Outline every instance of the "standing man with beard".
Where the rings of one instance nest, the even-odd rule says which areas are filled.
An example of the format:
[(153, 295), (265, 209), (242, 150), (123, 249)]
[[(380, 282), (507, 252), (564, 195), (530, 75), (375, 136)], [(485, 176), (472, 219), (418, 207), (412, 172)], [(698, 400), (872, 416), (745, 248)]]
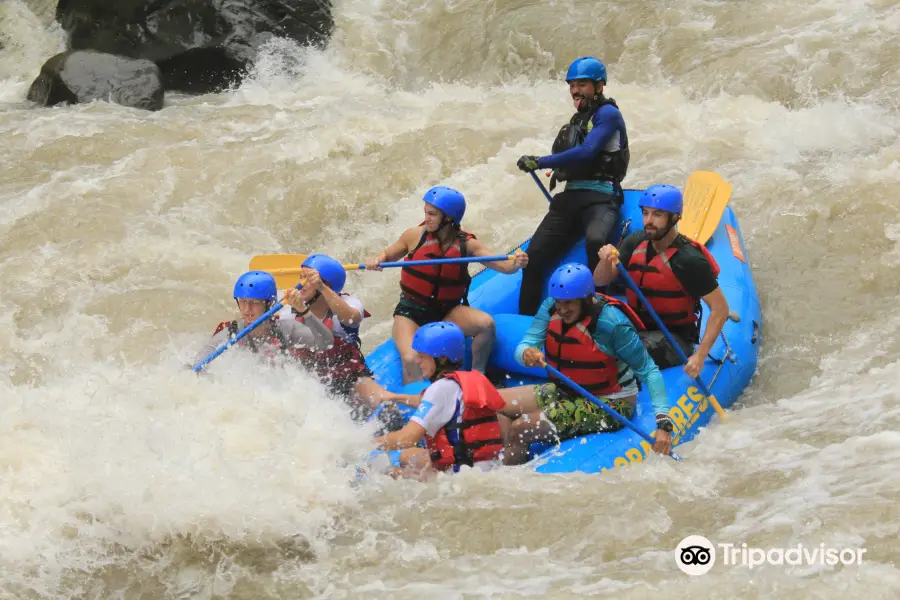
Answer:
[[(621, 261), (660, 319), (689, 358), (683, 369), (692, 378), (697, 377), (713, 344), (720, 333), (729, 313), (728, 303), (716, 280), (720, 269), (706, 247), (678, 233), (676, 226), (683, 209), (683, 195), (677, 188), (669, 185), (653, 185), (645, 190), (638, 203), (642, 210), (644, 229), (627, 237), (618, 250), (613, 245), (606, 245), (598, 251), (599, 262), (594, 272), (594, 283), (598, 286), (607, 285), (617, 277), (616, 263)], [(680, 364), (681, 360), (669, 344), (633, 291), (629, 288), (627, 292), (628, 303), (638, 314), (649, 330), (638, 333), (645, 347), (660, 369)], [(699, 340), (701, 299), (705, 301), (711, 310), (703, 340)]]
[(566, 80), (577, 112), (558, 134), (549, 156), (521, 156), (516, 165), (525, 173), (547, 168), (554, 170), (550, 186), (551, 192), (558, 181), (566, 181), (566, 189), (554, 196), (547, 213), (532, 237), (528, 249), (529, 262), (523, 273), (518, 313), (534, 316), (541, 302), (544, 275), (566, 251), (574, 240), (585, 236), (589, 268), (593, 271), (597, 264), (597, 252), (609, 239), (618, 219), (623, 196), (621, 182), (625, 177), (630, 157), (625, 121), (614, 100), (605, 98), (603, 92), (607, 77), (606, 66), (595, 57), (582, 57), (575, 60), (568, 69)]

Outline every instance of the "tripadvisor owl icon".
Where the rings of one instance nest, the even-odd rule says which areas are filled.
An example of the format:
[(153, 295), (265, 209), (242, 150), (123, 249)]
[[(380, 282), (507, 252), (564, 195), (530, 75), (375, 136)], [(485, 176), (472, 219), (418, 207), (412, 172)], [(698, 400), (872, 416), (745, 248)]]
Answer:
[(681, 540), (675, 550), (675, 556), (676, 564), (682, 572), (692, 576), (702, 575), (708, 572), (716, 562), (716, 550), (714, 544), (704, 537), (697, 535), (691, 535)]

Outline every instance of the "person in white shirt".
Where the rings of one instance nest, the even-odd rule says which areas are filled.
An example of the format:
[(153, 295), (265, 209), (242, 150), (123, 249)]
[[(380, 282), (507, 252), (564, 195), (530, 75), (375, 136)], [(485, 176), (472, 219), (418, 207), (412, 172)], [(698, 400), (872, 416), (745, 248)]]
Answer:
[[(439, 321), (422, 326), (416, 331), (411, 346), (417, 353), (417, 361), (423, 375), (432, 382), (423, 394), (416, 412), (402, 429), (375, 438), (378, 449), (386, 451), (393, 467), (392, 477), (428, 478), (434, 471), (457, 470), (463, 465), (473, 466), (498, 459), (503, 446), (503, 436), (497, 414), (506, 407), (506, 403), (488, 379), (479, 371), (460, 371), (465, 355), (465, 337), (461, 328), (453, 322)], [(424, 438), (426, 448), (417, 447)], [(377, 458), (380, 453), (376, 452), (371, 458)]]

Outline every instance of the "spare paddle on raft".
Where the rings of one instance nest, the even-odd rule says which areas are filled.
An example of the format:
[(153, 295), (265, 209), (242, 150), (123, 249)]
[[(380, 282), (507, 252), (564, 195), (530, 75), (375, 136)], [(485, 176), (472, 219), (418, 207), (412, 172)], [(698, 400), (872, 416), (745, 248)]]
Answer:
[[(671, 346), (678, 354), (683, 364), (687, 364), (687, 358), (681, 348), (675, 341), (670, 333), (623, 266), (617, 262), (616, 266), (623, 279), (633, 290), (665, 336)], [(698, 375), (694, 380), (722, 420), (727, 422), (728, 416)], [(531, 171), (530, 174), (547, 199), (552, 200), (551, 196), (535, 172)], [(712, 188), (707, 195), (707, 202), (713, 202), (716, 196), (715, 192), (716, 188)], [(730, 190), (731, 186), (714, 173), (709, 173), (728, 186), (728, 194), (730, 197)], [(694, 180), (711, 183), (711, 179), (701, 177)], [(717, 225), (722, 213), (720, 212), (715, 224)], [(681, 224), (679, 220), (679, 231), (681, 231)], [(695, 172), (701, 174), (710, 172)], [(710, 234), (716, 229), (713, 227)], [(728, 197), (724, 197), (725, 203)], [(724, 203), (721, 210), (724, 211)]]
[[(284, 289), (292, 286), (301, 272), (300, 266), (307, 256), (302, 254), (274, 254), (270, 255), (258, 255), (253, 257), (250, 262), (250, 270), (266, 271), (275, 277), (277, 288)], [(378, 265), (382, 268), (452, 264), (494, 262), (512, 259), (515, 255), (497, 255), (484, 257), (474, 256), (444, 259), (432, 259), (411, 261), (407, 260), (391, 262), (383, 262)], [(347, 270), (366, 270), (365, 264), (344, 264), (343, 267)]]
[[(206, 365), (224, 352), (276, 313), (283, 308), (285, 299), (284, 297), (278, 302), (262, 315), (223, 344), (192, 368), (193, 372), (199, 372)], [(295, 285), (296, 290), (302, 288), (302, 282)]]
[(732, 191), (732, 186), (716, 173), (708, 171), (696, 171), (690, 175), (683, 195), (684, 211), (678, 223), (678, 231), (683, 235), (701, 244), (705, 245), (717, 228), (730, 198)]
[[(545, 362), (541, 361), (541, 365), (549, 374), (558, 379), (570, 387), (575, 391), (599, 407), (625, 426), (631, 429), (643, 438), (652, 446), (655, 444), (654, 438), (644, 431), (640, 429), (630, 421), (622, 416), (617, 411), (607, 404), (603, 402), (579, 385)], [(681, 456), (670, 450), (669, 456), (678, 461), (682, 460)]]

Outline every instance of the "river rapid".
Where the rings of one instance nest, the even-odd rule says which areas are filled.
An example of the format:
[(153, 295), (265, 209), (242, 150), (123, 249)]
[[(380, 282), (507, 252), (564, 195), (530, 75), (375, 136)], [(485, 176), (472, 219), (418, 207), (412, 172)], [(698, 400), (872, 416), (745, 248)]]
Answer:
[[(43, 61), (65, 47), (50, 0), (0, 2), (0, 581), (0, 598), (561, 598), (614, 595), (619, 599), (669, 596), (768, 598), (900, 597), (900, 471), (900, 311), (900, 202), (900, 5), (889, 0), (729, 2), (457, 0), (336, 0), (336, 34), (323, 52), (273, 42), (245, 83), (230, 92), (196, 97), (170, 95), (162, 112), (146, 113), (106, 103), (36, 110), (24, 98)], [(539, 475), (525, 468), (463, 473), (427, 484), (377, 479), (355, 486), (353, 462), (366, 454), (370, 430), (353, 425), (345, 409), (300, 370), (262, 371), (238, 353), (223, 354), (205, 378), (184, 369), (220, 321), (235, 315), (230, 287), (255, 253), (323, 252), (357, 263), (420, 221), (422, 193), (434, 184), (457, 186), (467, 197), (466, 227), (499, 253), (526, 240), (546, 211), (546, 201), (514, 164), (521, 154), (544, 154), (572, 110), (563, 75), (572, 58), (594, 54), (609, 65), (609, 88), (627, 118), (632, 156), (626, 187), (679, 184), (694, 170), (715, 170), (735, 186), (731, 205), (739, 217), (763, 307), (764, 325), (758, 373), (726, 424), (714, 424), (685, 449), (682, 464), (660, 458), (597, 475)], [(685, 576), (675, 565), (673, 549), (691, 533), (739, 546), (865, 548), (862, 565), (718, 566), (702, 577)], [(399, 272), (351, 273), (348, 285), (374, 316), (362, 327), (366, 352), (389, 336)]]

